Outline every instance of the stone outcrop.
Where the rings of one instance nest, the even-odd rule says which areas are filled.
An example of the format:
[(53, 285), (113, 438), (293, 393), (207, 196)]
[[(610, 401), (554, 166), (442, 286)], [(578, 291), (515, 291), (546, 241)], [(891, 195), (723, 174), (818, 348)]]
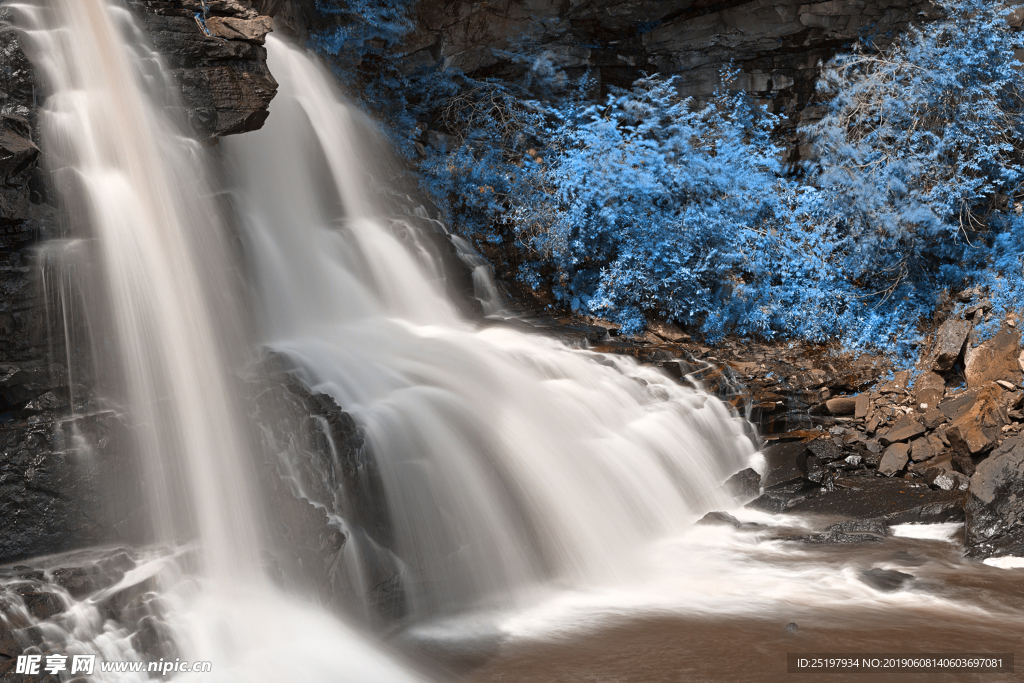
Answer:
[(204, 3), (200, 0), (130, 0), (130, 4), (181, 86), (190, 124), (198, 136), (206, 137), (241, 133), (261, 128), (269, 113), (269, 105), (277, 90), (277, 84), (266, 65), (266, 50), (262, 45), (272, 26), (270, 18), (257, 12), (249, 0), (211, 1)]
[(965, 536), (971, 554), (978, 556), (998, 556), (1007, 555), (1024, 556), (1024, 437), (1019, 436), (1007, 440), (987, 459), (979, 464), (970, 481), (970, 494), (966, 510)]
[[(297, 588), (313, 594), (323, 603), (350, 614), (369, 614), (370, 619), (398, 619), (406, 614), (405, 588), (400, 577), (400, 563), (392, 552), (394, 541), (385, 496), (376, 463), (364, 449), (362, 435), (352, 418), (327, 395), (314, 393), (289, 373), (290, 364), (282, 357), (270, 356), (260, 365), (251, 416), (261, 427), (263, 456), (260, 478), (275, 544), (272, 552), (278, 570), (272, 573), (284, 581), (298, 582)], [(344, 555), (346, 544), (357, 543), (363, 584), (358, 586)], [(344, 530), (338, 525), (338, 518), (345, 518)]]

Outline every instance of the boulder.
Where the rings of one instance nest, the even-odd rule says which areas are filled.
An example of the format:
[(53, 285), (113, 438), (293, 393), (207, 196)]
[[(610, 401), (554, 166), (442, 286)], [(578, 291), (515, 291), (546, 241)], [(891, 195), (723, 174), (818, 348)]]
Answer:
[(1018, 436), (1007, 440), (986, 459), (979, 464), (970, 481), (969, 495), (966, 507), (965, 542), (971, 555), (983, 557), (1007, 555), (1024, 556), (1024, 437)]
[(920, 419), (927, 430), (933, 430), (943, 423), (946, 419), (945, 415), (942, 411), (935, 407), (930, 407)]
[(870, 409), (870, 395), (866, 393), (857, 394), (855, 401), (855, 407), (854, 416), (858, 419), (866, 419)]
[(937, 372), (946, 372), (953, 368), (961, 354), (971, 329), (971, 325), (964, 320), (956, 319), (947, 319), (940, 327), (936, 335), (935, 346), (932, 363), (932, 369)]
[(719, 511), (711, 511), (695, 523), (698, 525), (724, 526), (731, 526), (735, 528), (740, 528), (743, 524), (733, 516), (727, 513)]
[(903, 470), (909, 460), (910, 446), (905, 443), (894, 443), (886, 449), (880, 462), (878, 468), (879, 473), (886, 475), (891, 477)]
[[(945, 401), (940, 407), (951, 422), (945, 433), (954, 452), (954, 461), (959, 453), (960, 458), (980, 456), (992, 448), (1001, 434), (1001, 429), (1009, 420), (1002, 405), (1003, 389), (992, 382), (975, 392), (971, 392), (950, 402), (948, 407)], [(965, 460), (963, 472), (969, 476), (973, 473), (973, 468), (967, 466)]]
[(914, 387), (915, 395), (920, 396), (922, 392), (931, 390), (940, 392), (940, 394), (944, 394), (946, 381), (943, 375), (933, 371), (925, 371), (914, 380)]
[(648, 329), (656, 335), (661, 338), (671, 342), (683, 342), (690, 341), (691, 337), (685, 333), (677, 325), (667, 322), (660, 322), (657, 321), (648, 323)]
[(1019, 384), (1023, 375), (1018, 362), (1021, 334), (1017, 329), (1004, 327), (999, 333), (976, 348), (967, 350), (965, 362), (965, 375), (968, 387), (975, 388), (1000, 379)]
[(913, 579), (912, 575), (894, 570), (890, 570), (879, 568), (862, 571), (861, 576), (862, 581), (879, 591), (892, 592), (897, 590)]
[(963, 520), (964, 492), (934, 490), (923, 482), (895, 478), (859, 477), (842, 477), (836, 480), (833, 490), (817, 489), (815, 495), (792, 500), (784, 506), (784, 511), (796, 514), (818, 514), (860, 519), (872, 519), (885, 521), (889, 525), (907, 523), (928, 523), (958, 521)]
[(729, 494), (736, 499), (744, 502), (758, 496), (760, 492), (761, 475), (751, 468), (747, 468), (738, 472), (733, 475), (725, 482), (724, 487)]
[(837, 397), (827, 400), (825, 403), (829, 413), (833, 415), (851, 415), (855, 414), (856, 408), (856, 398), (852, 397)]
[(769, 446), (762, 451), (767, 465), (760, 485), (765, 489), (769, 489), (785, 485), (804, 481), (807, 473), (808, 444), (803, 442), (792, 442)]
[[(967, 476), (957, 471), (941, 471), (936, 476), (929, 478), (929, 483), (936, 488), (947, 491), (965, 491), (969, 489), (970, 480)], [(930, 472), (935, 470), (928, 470)]]
[(946, 449), (940, 438), (934, 435), (930, 435), (914, 440), (911, 444), (911, 450), (910, 454), (912, 459), (915, 463), (932, 459), (941, 453)]
[(884, 520), (868, 519), (851, 519), (829, 525), (826, 529), (826, 532), (837, 532), (849, 535), (868, 535), (880, 538), (886, 538), (889, 534), (889, 530), (887, 525)]
[(847, 454), (843, 449), (838, 446), (832, 438), (823, 438), (810, 442), (807, 449), (816, 456), (823, 462), (829, 462), (845, 458)]
[(879, 437), (879, 441), (884, 445), (906, 441), (925, 433), (925, 428), (921, 423), (911, 416), (902, 416), (895, 424), (892, 428)]
[(950, 472), (955, 471), (952, 461), (952, 452), (946, 451), (936, 456), (931, 459), (919, 462), (912, 462), (908, 467), (909, 471), (915, 474), (922, 476), (930, 484), (932, 479), (942, 472), (948, 471)]
[(926, 412), (934, 409), (941, 401), (944, 395), (944, 390), (935, 388), (929, 388), (918, 391), (915, 398), (917, 405), (918, 412)]

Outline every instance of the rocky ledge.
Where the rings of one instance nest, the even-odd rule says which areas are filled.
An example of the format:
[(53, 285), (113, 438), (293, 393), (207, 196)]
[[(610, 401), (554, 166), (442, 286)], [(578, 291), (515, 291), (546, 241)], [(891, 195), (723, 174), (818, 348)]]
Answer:
[[(685, 332), (670, 324), (653, 324), (643, 337), (623, 339), (613, 325), (599, 320), (565, 321), (554, 327), (568, 342), (590, 343), (595, 350), (625, 354), (661, 367), (684, 383), (711, 391), (730, 403), (756, 426), (764, 442), (765, 472), (741, 471), (726, 485), (748, 506), (772, 513), (816, 514), (889, 524), (965, 521), (965, 550), (972, 557), (1024, 556), (1024, 363), (1016, 316), (992, 321), (983, 291), (969, 290), (950, 298), (945, 315), (921, 348), (920, 360), (914, 371), (893, 372), (885, 358), (867, 355), (853, 356), (832, 348), (793, 344), (763, 344), (729, 339), (711, 348), (694, 342)], [(991, 336), (983, 337), (982, 324)]]
[(164, 57), (181, 87), (191, 126), (200, 137), (236, 134), (259, 129), (269, 115), (269, 105), (279, 87), (266, 64), (265, 37), (273, 28), (272, 19), (254, 9), (250, 0), (130, 0), (129, 4), (148, 32), (155, 47)]

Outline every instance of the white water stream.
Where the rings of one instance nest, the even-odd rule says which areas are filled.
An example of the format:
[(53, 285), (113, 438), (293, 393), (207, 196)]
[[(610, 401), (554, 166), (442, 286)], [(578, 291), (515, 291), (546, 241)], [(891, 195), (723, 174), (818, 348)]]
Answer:
[[(174, 113), (181, 110), (172, 78), (123, 5), (105, 0), (48, 0), (35, 4), (13, 3), (29, 54), (46, 89), (41, 114), (42, 141), (71, 233), (88, 243), (95, 269), (96, 308), (107, 317), (109, 367), (101, 368), (121, 379), (114, 400), (120, 399), (144, 466), (156, 541), (172, 545), (194, 537), (198, 551), (182, 553), (177, 560), (155, 559), (146, 565), (159, 580), (166, 619), (185, 660), (213, 661), (213, 673), (180, 675), (206, 681), (405, 681), (414, 679), (329, 615), (273, 590), (260, 565), (261, 509), (254, 493), (250, 439), (231, 374), (245, 362), (247, 344), (239, 314), (246, 307), (233, 295), (227, 235), (211, 197), (200, 145), (186, 136)], [(127, 634), (113, 631), (98, 612), (95, 597), (75, 606), (47, 638), (69, 652), (98, 652), (105, 659), (138, 659)], [(142, 680), (145, 674), (110, 674), (107, 680)], [(124, 581), (145, 581), (150, 572), (135, 569)]]
[(369, 446), (381, 469), (399, 557), (408, 565), (414, 617), (491, 601), (508, 602), (518, 590), (545, 579), (577, 582), (629, 576), (636, 553), (652, 540), (684, 530), (697, 514), (727, 503), (719, 484), (748, 461), (754, 450), (740, 423), (718, 400), (682, 387), (659, 372), (626, 359), (573, 351), (554, 340), (501, 327), (481, 327), (462, 321), (444, 297), (426, 251), (415, 250), (414, 227), (401, 220), (387, 220), (372, 200), (379, 187), (373, 169), (386, 166), (386, 152), (356, 109), (341, 98), (328, 73), (307, 54), (272, 37), (268, 40), (269, 64), (282, 86), (262, 130), (223, 141), (234, 175), (265, 342), (293, 360), (307, 384), (330, 395), (363, 426)]

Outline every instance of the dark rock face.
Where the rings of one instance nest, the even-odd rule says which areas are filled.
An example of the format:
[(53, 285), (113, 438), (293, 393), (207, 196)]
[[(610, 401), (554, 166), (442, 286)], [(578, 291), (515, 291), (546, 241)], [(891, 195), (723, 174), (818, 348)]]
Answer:
[(611, 0), (579, 0), (570, 2), (490, 0), (474, 3), (453, 3), (440, 0), (424, 0), (417, 6), (416, 29), (404, 46), (408, 69), (443, 63), (477, 75), (509, 75), (521, 68), (502, 58), (495, 50), (510, 50), (521, 37), (542, 46), (548, 58), (572, 76), (587, 71), (602, 84), (627, 87), (644, 72), (681, 75), (684, 94), (705, 98), (719, 85), (721, 70), (731, 62), (740, 70), (737, 86), (757, 96), (772, 98), (772, 107), (793, 116), (792, 124), (806, 123), (820, 117), (822, 112), (804, 107), (812, 101), (819, 63), (863, 36), (873, 36), (879, 43), (923, 16), (934, 16), (932, 3), (920, 0), (842, 0), (809, 4), (799, 0), (731, 0), (718, 2), (685, 0), (622, 2)]
[(17, 422), (0, 425), (0, 562), (107, 542), (137, 542), (143, 539), (148, 529), (144, 495), (139, 486), (138, 470), (128, 453), (130, 436), (125, 427), (112, 413), (86, 417), (58, 419), (54, 414), (44, 414), (32, 422)]
[(970, 554), (981, 557), (1009, 555), (1024, 556), (1024, 437), (1017, 436), (1007, 440), (986, 459), (980, 463), (970, 481), (969, 495), (966, 510), (965, 539)]
[[(9, 27), (11, 9), (0, 6), (0, 166), (0, 475), (0, 562), (107, 542), (133, 543), (147, 535), (145, 505), (133, 467), (129, 428), (112, 412), (93, 402), (86, 328), (76, 298), (77, 283), (61, 259), (48, 257), (39, 247), (64, 236), (37, 144), (37, 87), (32, 67), (22, 49), (17, 31)], [(197, 135), (213, 136), (255, 129), (262, 124), (277, 86), (266, 67), (263, 40), (271, 24), (244, 0), (210, 0), (205, 11), (200, 0), (130, 0), (130, 4), (183, 86), (185, 107)], [(206, 14), (208, 36), (193, 13)]]
[[(299, 588), (315, 594), (323, 603), (352, 614), (368, 612), (371, 619), (387, 620), (400, 618), (406, 614), (406, 601), (397, 558), (390, 550), (394, 544), (385, 495), (375, 461), (364, 452), (362, 435), (354, 421), (327, 395), (315, 394), (288, 372), (288, 360), (274, 356), (261, 365), (262, 385), (254, 405), (254, 417), (263, 429), (263, 452), (268, 456), (261, 469), (261, 480), (276, 542), (272, 553), (282, 581), (297, 582)], [(357, 585), (350, 564), (346, 564), (346, 544), (357, 543), (364, 585)], [(340, 516), (346, 521), (344, 531), (338, 524)]]
[(150, 35), (155, 47), (163, 56), (181, 86), (190, 124), (198, 136), (205, 137), (234, 134), (259, 129), (269, 115), (269, 105), (277, 90), (277, 85), (266, 64), (266, 50), (261, 46), (272, 27), (270, 18), (257, 12), (248, 0), (212, 1), (204, 4), (198, 0), (130, 0), (130, 4)]

